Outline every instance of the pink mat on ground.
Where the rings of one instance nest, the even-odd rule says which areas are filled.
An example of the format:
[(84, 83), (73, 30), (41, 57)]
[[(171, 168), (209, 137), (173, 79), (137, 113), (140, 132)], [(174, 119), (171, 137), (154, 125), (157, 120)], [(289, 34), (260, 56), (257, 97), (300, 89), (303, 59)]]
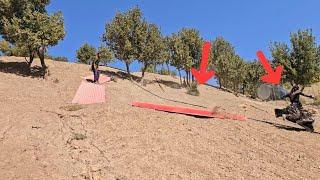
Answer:
[[(112, 79), (109, 77), (104, 75), (100, 75), (99, 78), (99, 84), (102, 84), (110, 81)], [(91, 76), (84, 77), (84, 79), (93, 81), (94, 80), (94, 76), (93, 75), (89, 75)]]
[(73, 104), (87, 104), (104, 103), (105, 101), (105, 86), (91, 83), (85, 82), (83, 81), (79, 87), (73, 100), (72, 101)]

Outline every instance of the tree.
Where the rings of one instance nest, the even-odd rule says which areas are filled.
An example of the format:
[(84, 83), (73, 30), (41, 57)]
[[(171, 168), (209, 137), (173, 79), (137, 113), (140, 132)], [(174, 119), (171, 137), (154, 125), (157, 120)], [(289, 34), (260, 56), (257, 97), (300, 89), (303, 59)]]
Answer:
[(0, 50), (1, 54), (5, 55), (6, 56), (10, 55), (11, 47), (10, 48), (10, 43), (4, 40), (0, 40)]
[(171, 71), (169, 65), (170, 67), (171, 61), (171, 57), (170, 42), (171, 40), (169, 36), (165, 36), (164, 39), (164, 43), (165, 47), (164, 52), (164, 62), (162, 62), (166, 65), (167, 69), (167, 70), (171, 76)]
[(7, 41), (5, 40), (1, 40), (0, 43), (0, 53), (1, 51), (3, 55), (10, 56), (17, 56), (24, 57), (28, 56), (28, 52), (26, 48), (22, 46), (23, 47), (16, 46), (11, 44)]
[(155, 66), (164, 62), (166, 57), (165, 55), (165, 51), (166, 49), (164, 40), (158, 27), (154, 24), (147, 24), (145, 21), (145, 29), (146, 33), (145, 34), (144, 41), (141, 41), (139, 52), (140, 56), (139, 57), (139, 61), (143, 63), (142, 74), (142, 78), (143, 80), (146, 71), (152, 64), (155, 68)]
[(126, 64), (126, 68), (129, 75), (130, 75), (130, 65), (134, 60), (139, 58), (139, 44), (142, 44), (141, 40), (144, 37), (142, 33), (146, 33), (143, 29), (143, 25), (142, 16), (141, 10), (137, 7), (135, 7), (127, 12), (123, 13), (118, 12), (112, 21), (112, 22), (106, 24), (105, 31), (103, 36), (103, 40), (107, 45), (113, 52), (116, 58), (122, 61)]
[(312, 30), (300, 30), (296, 33), (293, 33), (290, 35), (291, 47), (290, 49), (285, 43), (281, 43), (277, 42), (273, 43), (270, 48), (273, 59), (273, 63), (276, 65), (281, 65), (284, 67), (283, 78), (283, 83), (287, 82), (292, 84), (296, 84), (307, 85), (319, 80), (320, 64), (320, 51), (319, 47), (316, 43), (315, 38), (312, 33)]
[(192, 67), (198, 69), (199, 69), (200, 65), (200, 61), (202, 50), (203, 43), (203, 39), (200, 36), (199, 31), (195, 29), (190, 29), (184, 28), (177, 34), (181, 37), (182, 43), (184, 44), (185, 50), (184, 48), (186, 55), (187, 53), (188, 58), (184, 59), (184, 69), (186, 73), (187, 78), (187, 84), (190, 85), (190, 79), (194, 80), (193, 76), (191, 74), (191, 69)]
[(113, 58), (113, 55), (110, 49), (106, 46), (101, 46), (98, 48), (98, 52), (100, 53), (101, 62), (103, 62), (105, 66), (109, 63), (112, 62)]
[(189, 85), (191, 84), (189, 80), (193, 79), (190, 72), (192, 67), (197, 68), (199, 68), (200, 63), (201, 53), (203, 42), (202, 38), (200, 36), (198, 31), (194, 29), (188, 29), (184, 28), (177, 33), (172, 34), (172, 36), (167, 38), (166, 42), (168, 47), (167, 47), (171, 61), (171, 65), (177, 68), (178, 72), (179, 72), (180, 80), (180, 81), (182, 85), (181, 74), (181, 70), (184, 70), (186, 73), (187, 79), (186, 77), (187, 82), (185, 82)]
[(257, 96), (257, 90), (260, 84), (261, 84), (261, 80), (260, 79), (263, 74), (265, 74), (265, 72), (260, 62), (259, 62), (255, 60), (254, 61), (248, 62), (246, 63), (245, 68), (246, 73), (244, 77), (243, 88), (245, 94), (249, 94), (252, 98), (256, 98)]
[(244, 82), (246, 75), (246, 64), (245, 62), (240, 56), (236, 55), (232, 58), (232, 60), (229, 65), (229, 69), (228, 76), (226, 82), (226, 88), (230, 89), (237, 94), (239, 91)]
[(175, 67), (178, 71), (180, 79), (180, 83), (182, 84), (181, 74), (181, 70), (185, 67), (184, 64), (184, 62), (188, 62), (192, 61), (191, 58), (187, 52), (189, 51), (188, 47), (184, 44), (181, 38), (178, 34), (172, 34), (172, 35), (169, 39), (168, 44), (169, 48), (169, 52), (171, 61), (171, 65)]
[(36, 53), (40, 59), (43, 70), (46, 70), (46, 67), (44, 59), (47, 47), (57, 45), (59, 41), (63, 39), (65, 35), (63, 18), (61, 12), (53, 13), (55, 14), (50, 15), (46, 12), (45, 7), (49, 4), (49, 0), (38, 0), (34, 1), (26, 0), (8, 0), (4, 9), (5, 13), (1, 17), (1, 26), (0, 30), (3, 37), (5, 39), (16, 46), (20, 47), (24, 47), (28, 50), (30, 59), (28, 64), (31, 65)]
[(35, 11), (42, 13), (46, 13), (45, 7), (50, 4), (50, 0), (0, 0), (0, 33), (3, 37), (8, 38), (4, 32), (3, 33), (4, 20), (7, 19), (11, 19), (15, 17), (19, 19), (21, 19), (27, 15), (28, 10)]
[(230, 74), (230, 70), (231, 70), (230, 66), (231, 62), (235, 59), (235, 52), (233, 46), (228, 42), (221, 37), (217, 37), (212, 43), (211, 53), (209, 63), (210, 61), (210, 67), (216, 70), (215, 71), (215, 72), (220, 88), (223, 87), (227, 88), (228, 81), (228, 77)]
[(76, 53), (77, 55), (78, 62), (86, 64), (87, 64), (91, 63), (89, 62), (96, 58), (96, 48), (92, 46), (87, 43), (86, 43), (78, 49)]

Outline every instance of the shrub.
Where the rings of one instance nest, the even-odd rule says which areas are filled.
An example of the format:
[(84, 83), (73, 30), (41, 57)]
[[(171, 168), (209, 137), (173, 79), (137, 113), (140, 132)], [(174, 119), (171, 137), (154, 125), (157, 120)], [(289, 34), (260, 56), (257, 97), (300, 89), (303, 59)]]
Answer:
[(188, 87), (187, 85), (187, 94), (195, 96), (199, 96), (200, 94), (199, 90), (198, 89), (198, 84), (196, 82), (192, 82)]
[(162, 69), (158, 71), (158, 74), (165, 75), (170, 75), (170, 71), (166, 70), (168, 69), (162, 68), (160, 68)]
[(177, 72), (175, 71), (171, 71), (171, 76), (177, 76)]
[[(149, 65), (151, 66), (148, 66), (145, 72), (152, 73), (156, 73), (155, 70), (155, 69), (153, 65)], [(140, 71), (142, 72), (143, 67), (141, 67)]]
[(59, 56), (57, 57), (53, 57), (52, 61), (53, 60), (55, 61), (68, 62), (68, 58), (66, 57)]

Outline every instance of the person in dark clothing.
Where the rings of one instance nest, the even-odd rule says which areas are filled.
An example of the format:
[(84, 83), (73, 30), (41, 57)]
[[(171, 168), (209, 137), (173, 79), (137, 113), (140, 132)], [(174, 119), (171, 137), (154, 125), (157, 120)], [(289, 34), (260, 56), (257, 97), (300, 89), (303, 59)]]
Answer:
[(92, 63), (91, 68), (93, 72), (94, 78), (93, 82), (96, 83), (100, 82), (99, 81), (99, 78), (100, 74), (99, 69), (100, 57), (100, 53), (97, 53), (96, 55), (96, 59), (94, 59)]
[(290, 93), (282, 97), (282, 99), (289, 98), (292, 105), (296, 106), (297, 108), (302, 109), (302, 105), (300, 101), (300, 95), (303, 96), (314, 99), (314, 97), (310, 95), (307, 95), (303, 93), (304, 87), (301, 88), (301, 91), (298, 85), (294, 85), (290, 92)]
[(289, 98), (291, 104), (286, 108), (282, 109), (276, 109), (275, 111), (276, 117), (280, 117), (284, 114), (286, 114), (286, 119), (290, 121), (298, 124), (304, 127), (309, 131), (313, 131), (313, 127), (312, 125), (314, 120), (310, 118), (304, 118), (303, 115), (304, 111), (302, 105), (302, 104), (300, 101), (300, 95), (303, 96), (314, 99), (314, 97), (310, 95), (307, 95), (303, 93), (304, 87), (303, 87), (300, 89), (298, 85), (295, 85), (288, 94), (282, 97), (282, 99)]

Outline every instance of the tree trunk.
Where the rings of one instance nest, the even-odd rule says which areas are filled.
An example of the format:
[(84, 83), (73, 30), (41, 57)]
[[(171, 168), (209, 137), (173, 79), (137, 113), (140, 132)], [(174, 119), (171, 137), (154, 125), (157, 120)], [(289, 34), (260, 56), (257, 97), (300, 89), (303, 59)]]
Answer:
[(33, 62), (35, 54), (35, 53), (30, 47), (28, 48), (29, 52), (29, 62), (25, 57), (25, 59), (28, 64), (29, 68), (30, 68)]
[(34, 52), (30, 52), (29, 55), (29, 61), (28, 64), (30, 68), (32, 64), (34, 59)]
[(186, 84), (189, 85), (189, 76), (188, 71), (185, 71), (186, 75)]
[(221, 90), (222, 86), (221, 78), (217, 77), (219, 83), (219, 87)]
[(190, 84), (190, 80), (191, 78), (190, 71), (186, 71), (187, 73), (187, 82), (189, 86)]
[(166, 62), (167, 69), (170, 75), (171, 75), (170, 66), (169, 68), (169, 64), (170, 63)]
[(154, 63), (154, 73), (157, 73), (157, 68), (156, 70), (157, 66), (156, 63), (155, 65)]
[(144, 66), (142, 70), (142, 75), (141, 80), (144, 78), (145, 74), (146, 71), (149, 65), (150, 64), (144, 64)]
[(180, 79), (180, 84), (182, 85), (181, 72), (179, 68), (178, 71)]
[(39, 49), (38, 54), (41, 64), (42, 68), (44, 70), (48, 69), (47, 68), (46, 63), (44, 61), (44, 51), (40, 50)]
[(126, 62), (125, 65), (126, 63), (126, 68), (129, 78), (132, 79), (130, 71), (130, 67), (129, 66), (130, 64)]
[(41, 64), (43, 73), (43, 77), (44, 79), (47, 73), (47, 67), (45, 63), (44, 55), (43, 51), (39, 50), (38, 49), (38, 54)]

